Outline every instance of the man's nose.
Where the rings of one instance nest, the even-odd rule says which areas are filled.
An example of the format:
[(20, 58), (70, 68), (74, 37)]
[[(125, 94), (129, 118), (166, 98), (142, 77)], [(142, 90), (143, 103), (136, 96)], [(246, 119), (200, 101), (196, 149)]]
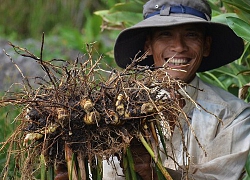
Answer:
[(180, 52), (187, 51), (188, 49), (186, 42), (184, 41), (182, 37), (178, 36), (174, 38), (172, 43), (171, 48), (172, 51), (180, 53)]

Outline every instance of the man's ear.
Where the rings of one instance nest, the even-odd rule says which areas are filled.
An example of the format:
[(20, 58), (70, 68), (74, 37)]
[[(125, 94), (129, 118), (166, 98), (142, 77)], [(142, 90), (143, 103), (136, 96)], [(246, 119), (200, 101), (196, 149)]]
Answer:
[(147, 37), (147, 38), (144, 45), (144, 51), (146, 52), (147, 50), (148, 54), (148, 55), (152, 55), (153, 54), (152, 51), (151, 45), (151, 41), (149, 37)]
[(205, 42), (204, 47), (203, 56), (205, 57), (209, 56), (211, 48), (212, 40), (211, 36), (207, 36), (206, 38), (205, 36), (205, 40), (204, 44)]

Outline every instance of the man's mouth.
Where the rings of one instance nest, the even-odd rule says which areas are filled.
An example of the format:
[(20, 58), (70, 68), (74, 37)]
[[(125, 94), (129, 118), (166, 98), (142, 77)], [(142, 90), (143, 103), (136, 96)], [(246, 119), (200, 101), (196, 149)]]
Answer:
[(166, 60), (165, 58), (166, 62), (166, 63), (171, 64), (177, 66), (184, 65), (188, 65), (186, 64), (190, 61), (186, 58), (170, 58)]

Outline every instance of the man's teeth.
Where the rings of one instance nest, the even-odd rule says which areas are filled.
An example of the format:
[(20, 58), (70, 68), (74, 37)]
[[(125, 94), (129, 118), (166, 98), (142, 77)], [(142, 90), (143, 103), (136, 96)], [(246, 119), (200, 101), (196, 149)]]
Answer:
[(186, 64), (188, 61), (185, 59), (171, 58), (170, 60), (169, 58), (167, 62), (169, 63), (173, 63), (171, 64), (177, 65)]

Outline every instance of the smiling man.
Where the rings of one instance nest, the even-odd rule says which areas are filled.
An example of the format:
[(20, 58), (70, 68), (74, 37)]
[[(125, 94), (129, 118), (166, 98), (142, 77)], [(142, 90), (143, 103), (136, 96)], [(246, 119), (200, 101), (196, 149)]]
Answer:
[[(227, 25), (211, 22), (211, 8), (206, 0), (150, 0), (144, 6), (143, 10), (144, 20), (120, 33), (115, 43), (114, 52), (116, 62), (120, 67), (125, 68), (130, 64), (136, 55), (141, 55), (147, 51), (148, 57), (139, 63), (139, 65), (161, 68), (162, 67), (167, 67), (167, 73), (173, 78), (182, 80), (191, 85), (184, 88), (185, 92), (179, 90), (185, 101), (183, 109), (189, 119), (188, 123), (180, 117), (181, 128), (174, 128), (168, 149), (168, 156), (173, 158), (166, 158), (163, 163), (169, 171), (174, 179), (188, 178), (193, 179), (202, 179), (235, 180), (240, 178), (249, 152), (250, 142), (250, 106), (233, 95), (219, 88), (201, 81), (196, 75), (197, 72), (202, 72), (223, 66), (237, 59), (241, 56), (244, 49), (243, 40), (236, 35)], [(135, 160), (135, 169), (144, 180), (157, 179), (153, 170), (149, 156), (144, 149), (137, 144), (136, 146), (131, 146)], [(205, 109), (200, 109), (192, 103), (190, 97)], [(200, 144), (196, 141), (198, 137)], [(196, 137), (192, 133), (194, 130)], [(182, 150), (186, 149), (187, 153)]]
[(148, 35), (145, 44), (145, 48), (148, 52), (148, 55), (152, 55), (154, 60), (154, 67), (162, 67), (167, 66), (169, 70), (167, 71), (171, 77), (182, 80), (186, 82), (190, 82), (194, 77), (197, 71), (200, 66), (203, 57), (207, 57), (209, 55), (211, 42), (211, 37), (205, 35), (205, 31), (203, 27), (199, 25), (191, 24), (184, 25), (179, 25), (171, 27), (165, 28), (156, 28), (152, 29), (152, 34)]

